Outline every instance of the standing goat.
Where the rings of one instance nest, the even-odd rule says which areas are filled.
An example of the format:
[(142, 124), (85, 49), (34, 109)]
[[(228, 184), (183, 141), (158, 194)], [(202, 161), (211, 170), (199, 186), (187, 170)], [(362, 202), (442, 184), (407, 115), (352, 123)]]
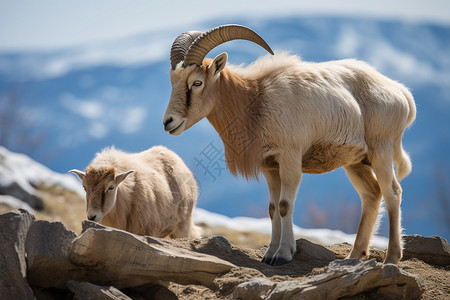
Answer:
[(86, 192), (87, 208), (87, 218), (105, 225), (128, 231), (135, 234), (174, 238), (187, 237), (199, 238), (199, 229), (192, 223), (192, 212), (197, 200), (197, 185), (192, 173), (179, 156), (162, 146), (156, 146), (142, 152), (129, 154), (112, 148), (106, 149), (97, 154), (85, 172), (74, 170), (68, 171), (76, 174), (81, 179)]
[(272, 220), (272, 235), (270, 245), (262, 261), (276, 266), (291, 260), (296, 249), (292, 226), (293, 208), (302, 173), (319, 174), (343, 167), (362, 200), (362, 216), (354, 246), (349, 257), (358, 259), (368, 255), (369, 243), (377, 217), (382, 195), (385, 200), (389, 219), (389, 243), (385, 263), (397, 263), (402, 255), (400, 219), (401, 188), (394, 173), (393, 160), (397, 167), (397, 177), (401, 179), (410, 173), (412, 166), (409, 158), (402, 147), (402, 134), (415, 118), (416, 110), (412, 95), (404, 86), (384, 76), (365, 63), (357, 60), (344, 60), (319, 63), (302, 62), (298, 57), (282, 54), (261, 58), (247, 68), (226, 67), (227, 53), (222, 53), (213, 60), (205, 58), (206, 54), (215, 47), (225, 42), (236, 39), (245, 39), (255, 42), (273, 54), (266, 42), (252, 30), (238, 25), (224, 25), (205, 32), (187, 32), (177, 37), (172, 46), (170, 76), (172, 87), (171, 98), (163, 121), (166, 131), (173, 135), (178, 135), (206, 116), (220, 136), (224, 144), (226, 161), (229, 169), (235, 176), (238, 172), (247, 178), (256, 177), (262, 171), (267, 181), (270, 194), (269, 214)]

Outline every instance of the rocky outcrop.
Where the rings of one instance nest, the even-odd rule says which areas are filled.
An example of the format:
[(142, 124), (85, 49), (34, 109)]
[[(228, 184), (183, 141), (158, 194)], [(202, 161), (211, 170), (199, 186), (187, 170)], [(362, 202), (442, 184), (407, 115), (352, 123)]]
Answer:
[(133, 300), (129, 297), (116, 288), (112, 286), (101, 286), (97, 285), (87, 282), (79, 282), (71, 280), (67, 284), (68, 288), (75, 294), (76, 298), (86, 300), (90, 299), (95, 300)]
[(2, 274), (0, 277), (0, 295), (5, 299), (34, 299), (33, 293), (26, 279), (26, 275), (27, 268), (25, 256), (25, 243), (27, 234), (30, 226), (33, 222), (34, 216), (30, 215), (26, 210), (20, 210), (0, 215), (0, 269)]
[(305, 239), (300, 239), (296, 240), (297, 251), (302, 257), (302, 259), (307, 260), (315, 260), (319, 261), (330, 262), (336, 259), (336, 255), (330, 250), (320, 245), (315, 244)]
[(23, 155), (12, 153), (5, 148), (0, 146), (0, 195), (9, 195), (21, 200), (31, 206), (32, 208), (39, 209), (43, 209), (43, 202), (32, 185), (21, 173), (22, 169), (17, 166), (25, 159), (19, 159)]
[(446, 266), (450, 265), (450, 246), (446, 239), (436, 236), (429, 237), (425, 237), (418, 235), (404, 235), (403, 238), (404, 250), (403, 255), (403, 259), (417, 258), (425, 262), (436, 265), (442, 266)]
[(27, 204), (31, 207), (35, 209), (43, 209), (43, 201), (35, 190), (28, 182), (22, 181), (23, 182), (18, 181), (14, 181), (14, 179), (8, 176), (10, 174), (4, 174), (3, 170), (0, 167), (0, 195), (9, 195)]
[(89, 229), (73, 241), (70, 253), (70, 260), (75, 264), (84, 268), (92, 273), (101, 273), (103, 276), (89, 280), (101, 284), (108, 283), (118, 288), (122, 288), (141, 285), (146, 283), (164, 281), (185, 284), (199, 284), (211, 287), (217, 275), (229, 271), (234, 265), (212, 256), (174, 247), (160, 239), (138, 236), (121, 230), (105, 229)]
[(292, 280), (276, 283), (272, 283), (266, 280), (253, 280), (240, 284), (236, 289), (234, 293), (234, 298), (247, 299), (266, 299), (270, 300), (283, 299), (338, 299), (342, 297), (348, 297), (365, 294), (365, 296), (369, 295), (375, 299), (419, 299), (424, 291), (419, 279), (414, 275), (408, 273), (391, 264), (387, 264), (377, 263), (375, 259), (363, 262), (355, 259), (335, 260), (329, 264), (325, 273), (313, 277), (301, 282)]
[(124, 299), (118, 289), (128, 289), (150, 284), (151, 288), (146, 288), (145, 293), (166, 295), (162, 298), (170, 299), (170, 291), (157, 285), (162, 282), (173, 282), (181, 284), (199, 284), (211, 287), (215, 278), (220, 274), (228, 271), (236, 266), (216, 257), (174, 247), (169, 242), (155, 238), (138, 236), (127, 232), (102, 226), (92, 222), (85, 222), (84, 227), (85, 232), (78, 236), (59, 222), (35, 221), (33, 216), (23, 210), (0, 215), (0, 269), (10, 275), (0, 277), (0, 294), (10, 299), (15, 299), (19, 296), (24, 299), (34, 299), (32, 287), (38, 295), (49, 296), (49, 289), (70, 290), (80, 299), (92, 299), (85, 297), (91, 292), (99, 297), (94, 299)]
[[(291, 265), (296, 273), (285, 273), (286, 277), (280, 279), (279, 272), (283, 272), (284, 266), (274, 267), (260, 263), (258, 256), (249, 257), (250, 252), (232, 245), (223, 237), (215, 237), (196, 240), (169, 240), (140, 236), (87, 221), (83, 221), (83, 232), (78, 236), (59, 222), (36, 221), (25, 209), (0, 215), (0, 268), (5, 276), (0, 276), (0, 295), (6, 299), (50, 299), (54, 298), (79, 299), (177, 299), (176, 291), (184, 293), (199, 291), (198, 295), (203, 295), (201, 288), (206, 289), (211, 297), (245, 299), (315, 299), (360, 298), (419, 299), (424, 290), (421, 280), (416, 276), (408, 273), (394, 265), (379, 263), (374, 259), (363, 262), (353, 259), (337, 260), (334, 252), (303, 239), (297, 240), (297, 252)], [(433, 263), (446, 263), (448, 258), (448, 244), (444, 239), (413, 236), (405, 240), (405, 253), (428, 261), (434, 256)], [(301, 272), (296, 267), (308, 262), (315, 262)]]
[[(14, 153), (5, 148), (0, 145), (0, 195), (8, 195), (20, 200), (36, 210), (42, 210), (44, 207), (44, 203), (40, 195), (39, 188), (42, 186), (51, 186), (60, 187), (79, 194), (81, 197), (84, 193), (81, 186), (74, 177), (67, 174), (61, 174), (54, 172), (23, 154)], [(13, 204), (12, 209), (16, 209), (17, 204), (13, 203), (13, 198), (0, 199), (0, 202), (6, 202), (5, 205)]]
[(40, 220), (33, 222), (28, 232), (26, 244), (28, 271), (28, 281), (33, 286), (44, 288), (66, 288), (67, 281), (73, 279), (77, 280), (83, 278), (83, 270), (71, 262), (69, 258), (70, 252), (70, 247), (72, 242), (77, 236), (74, 232), (67, 230), (63, 224), (59, 222), (49, 222)]

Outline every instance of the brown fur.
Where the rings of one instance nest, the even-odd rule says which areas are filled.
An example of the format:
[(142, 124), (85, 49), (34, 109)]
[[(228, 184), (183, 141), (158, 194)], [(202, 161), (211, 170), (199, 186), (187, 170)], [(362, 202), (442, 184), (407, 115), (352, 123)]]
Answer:
[(262, 112), (258, 110), (261, 107), (258, 82), (255, 80), (246, 81), (225, 69), (221, 74), (220, 82), (217, 85), (219, 100), (214, 108), (207, 117), (216, 130), (219, 134), (224, 144), (225, 156), (229, 170), (233, 175), (237, 175), (238, 172), (246, 178), (256, 178), (261, 171), (262, 152), (261, 127), (259, 126), (262, 116)]
[(279, 205), (280, 209), (280, 215), (281, 217), (285, 217), (286, 216), (288, 212), (290, 207), (289, 206), (289, 202), (285, 200), (281, 200)]
[(269, 206), (269, 215), (271, 219), (273, 219), (275, 210), (275, 207), (273, 203), (270, 203)]

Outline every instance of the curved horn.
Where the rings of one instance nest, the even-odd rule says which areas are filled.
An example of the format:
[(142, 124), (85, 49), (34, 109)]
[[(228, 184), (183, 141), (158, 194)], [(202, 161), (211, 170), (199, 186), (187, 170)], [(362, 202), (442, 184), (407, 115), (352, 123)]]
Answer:
[(239, 25), (223, 25), (214, 28), (200, 35), (191, 45), (186, 54), (183, 65), (185, 67), (194, 64), (201, 65), (206, 54), (219, 45), (226, 42), (237, 39), (242, 39), (251, 41), (259, 45), (273, 55), (274, 53), (267, 43), (254, 31), (247, 27)]
[(172, 69), (173, 71), (176, 67), (176, 65), (185, 59), (185, 56), (188, 51), (188, 50), (191, 45), (196, 39), (198, 37), (203, 33), (199, 31), (190, 31), (181, 34), (175, 39), (172, 45), (170, 56), (171, 63)]

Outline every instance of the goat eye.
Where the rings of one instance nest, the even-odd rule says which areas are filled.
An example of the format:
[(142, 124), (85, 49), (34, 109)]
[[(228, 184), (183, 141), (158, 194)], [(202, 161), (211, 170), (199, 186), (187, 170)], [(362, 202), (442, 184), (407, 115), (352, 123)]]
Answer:
[(114, 186), (111, 186), (107, 189), (109, 190), (113, 190), (114, 188)]
[(202, 85), (202, 82), (197, 80), (198, 81), (194, 81), (193, 86), (197, 86), (197, 87)]

